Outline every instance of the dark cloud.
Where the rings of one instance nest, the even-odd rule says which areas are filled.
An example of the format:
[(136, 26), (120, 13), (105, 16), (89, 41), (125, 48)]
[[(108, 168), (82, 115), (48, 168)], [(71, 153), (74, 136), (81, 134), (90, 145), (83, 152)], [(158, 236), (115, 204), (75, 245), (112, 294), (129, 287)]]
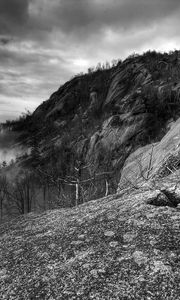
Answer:
[(4, 33), (2, 34), (8, 33), (12, 33), (16, 30), (20, 30), (21, 32), (21, 26), (26, 24), (26, 22), (28, 18), (28, 11), (29, 1), (27, 0), (1, 0), (0, 3), (0, 33)]
[(122, 30), (127, 30), (132, 28), (135, 26), (142, 26), (146, 27), (155, 22), (159, 22), (163, 19), (170, 16), (180, 10), (180, 0), (174, 0), (110, 0), (50, 0), (0, 0), (0, 33), (8, 33), (26, 37), (31, 36), (31, 38), (47, 38), (46, 33), (50, 32), (54, 29), (58, 29), (65, 34), (74, 34), (73, 38), (79, 40), (88, 35), (93, 35), (96, 31), (100, 31), (108, 27)]
[(33, 2), (34, 8), (34, 12), (37, 8), (37, 16), (40, 24), (42, 24), (41, 19), (46, 19), (50, 25), (51, 23), (51, 28), (57, 27), (62, 31), (67, 33), (80, 31), (81, 32), (92, 34), (94, 29), (99, 30), (105, 27), (115, 27), (119, 26), (122, 30), (130, 28), (135, 25), (142, 26), (146, 26), (153, 22), (159, 21), (179, 10), (180, 6), (179, 0), (137, 0), (75, 0), (52, 0), (51, 2), (42, 0), (37, 1), (35, 0)]
[[(45, 99), (65, 81), (81, 71), (86, 71), (89, 66), (95, 65), (100, 61), (112, 60), (114, 58), (123, 58), (133, 52), (142, 52), (151, 48), (164, 51), (180, 47), (180, 40), (177, 29), (180, 24), (179, 16), (180, 12), (180, 0), (174, 0), (0, 0), (0, 62), (1, 66), (0, 75), (0, 109), (8, 110), (12, 103), (17, 103), (17, 110), (32, 109)], [(2, 117), (1, 113), (0, 122)]]
[(0, 8), (1, 16), (8, 19), (11, 19), (15, 21), (23, 20), (25, 15), (26, 15), (28, 6), (28, 0), (1, 0), (0, 3)]
[(6, 45), (11, 42), (9, 41), (12, 41), (12, 38), (7, 37), (3, 36), (0, 36), (0, 44), (5, 45)]

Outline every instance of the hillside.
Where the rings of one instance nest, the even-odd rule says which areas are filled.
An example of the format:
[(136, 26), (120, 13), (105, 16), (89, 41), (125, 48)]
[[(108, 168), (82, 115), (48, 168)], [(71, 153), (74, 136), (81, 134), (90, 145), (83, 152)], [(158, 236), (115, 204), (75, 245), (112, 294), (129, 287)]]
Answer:
[[(132, 192), (124, 192), (118, 195), (114, 195), (81, 205), (77, 208), (54, 210), (39, 214), (32, 213), (14, 220), (9, 223), (0, 226), (0, 298), (5, 300), (9, 299), (16, 300), (22, 299), (31, 300), (37, 299), (41, 300), (50, 299), (88, 299), (157, 300), (178, 300), (180, 292), (179, 287), (180, 275), (179, 271), (180, 261), (180, 235), (179, 231), (180, 217), (180, 207), (172, 207), (166, 202), (165, 206), (157, 206), (148, 204), (158, 197), (159, 190), (145, 189)], [(178, 178), (170, 175), (159, 184), (159, 188), (165, 185), (172, 189)]]

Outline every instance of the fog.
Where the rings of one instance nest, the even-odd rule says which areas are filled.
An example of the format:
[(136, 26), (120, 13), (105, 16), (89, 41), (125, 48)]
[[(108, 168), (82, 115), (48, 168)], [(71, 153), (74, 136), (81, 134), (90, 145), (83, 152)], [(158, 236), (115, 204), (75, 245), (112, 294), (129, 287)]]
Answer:
[(18, 134), (14, 132), (7, 130), (3, 130), (3, 128), (0, 132), (0, 162), (1, 164), (4, 160), (5, 161), (8, 163), (13, 159), (14, 160), (19, 156), (25, 153), (28, 149), (25, 147), (23, 147), (16, 142), (16, 140), (18, 136)]
[(12, 159), (15, 160), (21, 153), (22, 155), (22, 151), (19, 149), (11, 149), (5, 148), (7, 149), (0, 149), (0, 164), (4, 161), (6, 161), (8, 164)]

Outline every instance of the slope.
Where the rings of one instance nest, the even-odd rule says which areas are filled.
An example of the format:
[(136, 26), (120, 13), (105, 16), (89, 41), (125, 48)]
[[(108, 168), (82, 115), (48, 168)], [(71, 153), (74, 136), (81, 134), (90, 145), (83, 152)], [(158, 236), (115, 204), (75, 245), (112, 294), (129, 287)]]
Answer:
[[(0, 298), (16, 300), (45, 299), (104, 299), (140, 300), (145, 299), (152, 300), (159, 299), (178, 300), (180, 292), (180, 275), (179, 271), (180, 263), (180, 233), (179, 229), (180, 219), (180, 210), (169, 206), (159, 207), (147, 204), (149, 200), (155, 197), (158, 191), (140, 190), (135, 192), (128, 193), (124, 192), (120, 195), (114, 195), (84, 204), (75, 209), (64, 209), (51, 211), (38, 215), (32, 213), (18, 218), (9, 223), (0, 226)], [(168, 176), (164, 182), (170, 189), (176, 182), (176, 177)]]

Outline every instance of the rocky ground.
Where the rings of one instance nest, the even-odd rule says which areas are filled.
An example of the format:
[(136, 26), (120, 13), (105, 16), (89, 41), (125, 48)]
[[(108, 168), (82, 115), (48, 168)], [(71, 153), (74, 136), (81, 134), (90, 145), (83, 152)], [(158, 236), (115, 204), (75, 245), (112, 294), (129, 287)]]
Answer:
[(147, 204), (151, 198), (155, 197), (156, 192), (151, 190), (137, 191), (126, 192), (87, 203), (73, 209), (55, 210), (38, 215), (32, 213), (0, 226), (0, 299), (11, 300), (58, 299), (116, 299), (127, 300), (131, 299), (142, 300), (151, 300), (160, 299), (176, 300), (180, 298), (180, 207), (156, 206)]

